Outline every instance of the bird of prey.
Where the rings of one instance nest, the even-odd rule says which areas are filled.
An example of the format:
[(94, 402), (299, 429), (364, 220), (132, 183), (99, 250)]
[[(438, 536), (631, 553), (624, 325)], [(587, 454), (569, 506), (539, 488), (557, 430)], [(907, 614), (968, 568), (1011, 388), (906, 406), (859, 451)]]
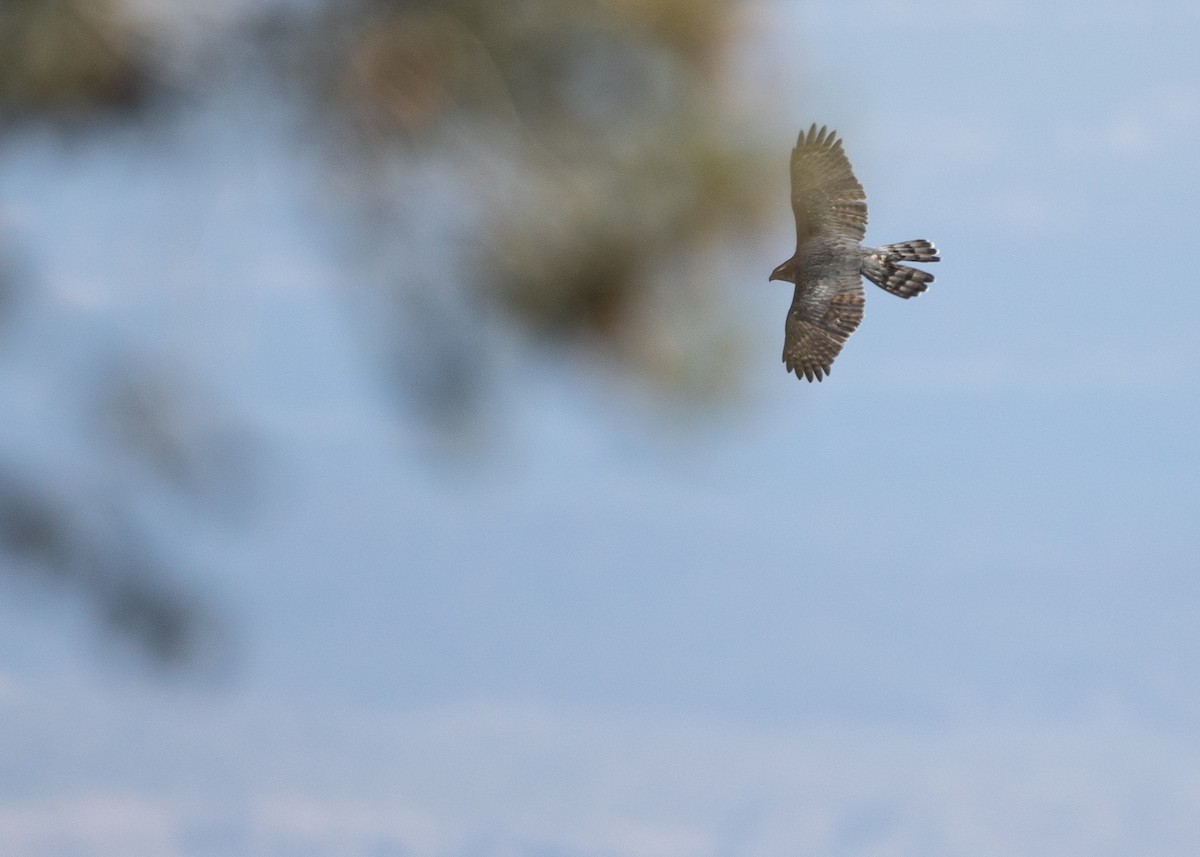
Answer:
[(787, 316), (783, 357), (787, 370), (810, 381), (819, 381), (831, 372), (831, 365), (863, 318), (864, 300), (863, 275), (889, 293), (907, 299), (924, 292), (934, 275), (898, 262), (939, 262), (936, 248), (928, 241), (916, 240), (874, 248), (862, 246), (867, 220), (866, 194), (854, 174), (839, 137), (814, 123), (807, 133), (801, 131), (791, 157), (792, 204), (798, 233), (796, 254), (773, 270), (768, 280), (781, 280), (795, 284), (794, 297)]

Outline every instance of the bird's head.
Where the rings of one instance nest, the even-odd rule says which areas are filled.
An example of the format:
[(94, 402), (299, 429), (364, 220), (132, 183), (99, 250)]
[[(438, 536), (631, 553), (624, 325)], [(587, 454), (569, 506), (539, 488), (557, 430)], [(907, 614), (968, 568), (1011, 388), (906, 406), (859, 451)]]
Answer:
[(796, 283), (797, 267), (795, 256), (782, 263), (774, 269), (769, 278), (769, 281), (781, 280), (792, 283)]

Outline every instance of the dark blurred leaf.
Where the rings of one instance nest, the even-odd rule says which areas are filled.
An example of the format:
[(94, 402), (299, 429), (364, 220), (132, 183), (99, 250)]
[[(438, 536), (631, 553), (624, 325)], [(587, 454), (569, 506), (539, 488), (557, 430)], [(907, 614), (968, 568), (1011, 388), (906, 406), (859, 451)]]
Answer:
[(5, 0), (0, 5), (0, 108), (22, 114), (53, 113), (63, 115), (88, 113), (100, 110), (122, 110), (140, 105), (149, 89), (151, 74), (144, 46), (128, 7), (115, 0)]
[(61, 585), (95, 611), (103, 633), (126, 643), (159, 665), (192, 669), (224, 669), (234, 651), (228, 628), (216, 608), (172, 579), (149, 542), (111, 516), (103, 516), (40, 486), (42, 481), (0, 471), (0, 571), (15, 571)]
[(121, 522), (121, 517), (83, 506), (82, 497), (68, 498), (43, 486), (48, 482), (4, 471), (0, 475), (0, 572), (17, 572), (60, 585), (97, 613), (102, 632), (131, 646), (159, 665), (176, 668), (224, 668), (233, 652), (228, 628), (217, 609), (173, 579), (149, 541)]
[(117, 584), (102, 595), (101, 627), (111, 638), (123, 641), (136, 652), (167, 668), (197, 670), (207, 673), (228, 669), (233, 651), (233, 643), (228, 625), (208, 606), (194, 595), (165, 585), (160, 573), (149, 577), (118, 578)]
[(0, 473), (0, 549), (11, 556), (7, 565), (14, 566), (14, 560), (24, 569), (30, 569), (56, 577), (66, 577), (74, 574), (76, 551), (70, 523), (53, 501), (23, 480), (8, 473)]

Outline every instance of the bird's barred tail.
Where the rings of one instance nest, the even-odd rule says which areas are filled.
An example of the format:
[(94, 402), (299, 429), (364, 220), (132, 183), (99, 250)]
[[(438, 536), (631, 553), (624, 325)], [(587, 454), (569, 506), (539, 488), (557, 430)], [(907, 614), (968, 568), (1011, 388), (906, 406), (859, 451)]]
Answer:
[(921, 294), (934, 279), (933, 275), (925, 271), (896, 263), (903, 261), (914, 262), (935, 262), (940, 260), (936, 248), (929, 242), (922, 239), (879, 247), (866, 256), (862, 268), (863, 274), (880, 288), (905, 299)]

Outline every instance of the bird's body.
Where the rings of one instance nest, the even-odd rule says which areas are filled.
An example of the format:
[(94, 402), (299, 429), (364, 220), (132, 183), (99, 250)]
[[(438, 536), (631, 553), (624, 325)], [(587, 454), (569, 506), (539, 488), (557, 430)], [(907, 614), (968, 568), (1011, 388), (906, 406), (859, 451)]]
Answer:
[(885, 290), (905, 299), (922, 293), (934, 277), (924, 271), (896, 263), (904, 261), (930, 262), (939, 260), (936, 248), (927, 241), (917, 240), (875, 248), (862, 246), (867, 220), (866, 194), (854, 175), (837, 134), (813, 125), (806, 134), (801, 132), (791, 156), (792, 201), (797, 230), (797, 252), (773, 271), (769, 279), (794, 283), (796, 287), (786, 323), (783, 359), (789, 372), (817, 382), (830, 373), (831, 364), (861, 322), (865, 300), (863, 275)]

